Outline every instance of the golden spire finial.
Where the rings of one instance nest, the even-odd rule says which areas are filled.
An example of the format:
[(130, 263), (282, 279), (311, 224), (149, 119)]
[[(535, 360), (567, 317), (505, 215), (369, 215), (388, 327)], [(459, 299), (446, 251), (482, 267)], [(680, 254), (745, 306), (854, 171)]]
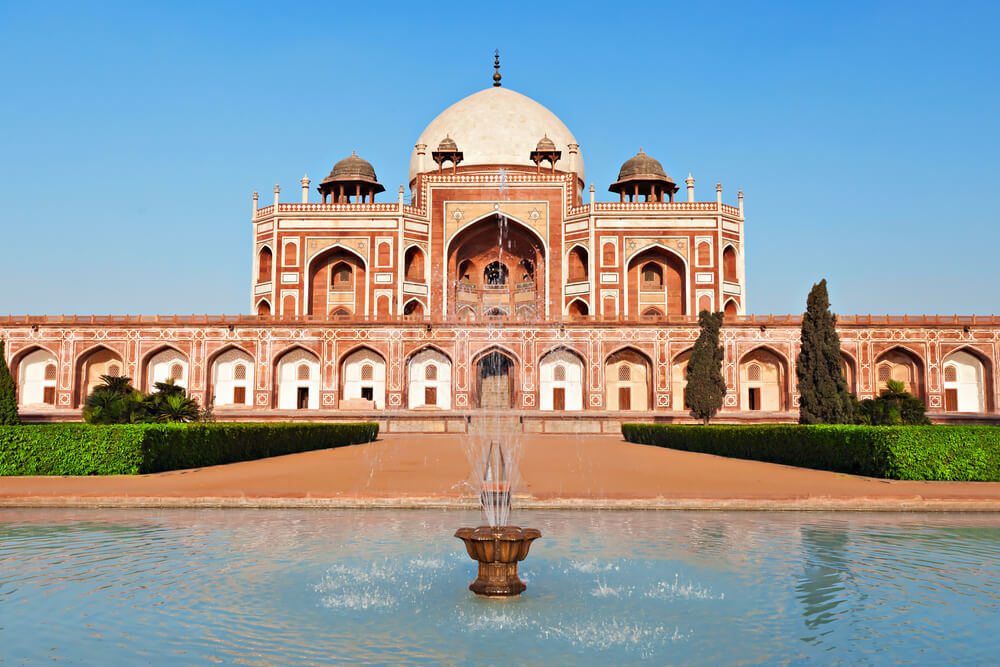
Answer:
[(500, 65), (499, 62), (499, 53), (498, 48), (495, 52), (495, 61), (494, 66), (495, 72), (493, 76), (493, 87), (501, 87), (501, 76), (499, 72)]

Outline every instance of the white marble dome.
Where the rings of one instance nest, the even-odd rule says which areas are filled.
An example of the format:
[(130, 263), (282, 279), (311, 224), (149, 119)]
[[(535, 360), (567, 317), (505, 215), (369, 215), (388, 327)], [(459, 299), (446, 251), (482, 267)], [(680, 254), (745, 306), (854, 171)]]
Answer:
[[(569, 144), (577, 143), (573, 135), (558, 117), (541, 104), (508, 88), (490, 87), (473, 94), (451, 105), (431, 122), (419, 137), (417, 144), (427, 144), (424, 171), (437, 169), (430, 155), (446, 136), (451, 136), (464, 156), (461, 166), (507, 164), (535, 167), (529, 156), (543, 136), (548, 136), (562, 153), (555, 166), (558, 170), (569, 171)], [(409, 165), (409, 182), (412, 183), (419, 170), (417, 152), (414, 148)], [(577, 154), (576, 171), (580, 179), (584, 179), (583, 155)]]

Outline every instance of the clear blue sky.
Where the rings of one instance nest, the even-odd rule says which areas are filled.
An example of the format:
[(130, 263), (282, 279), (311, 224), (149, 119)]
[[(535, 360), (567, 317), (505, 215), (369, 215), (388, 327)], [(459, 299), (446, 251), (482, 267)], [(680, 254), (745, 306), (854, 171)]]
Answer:
[(997, 3), (864, 2), (553, 3), (270, 3), (12, 2), (0, 2), (0, 239), (0, 313), (235, 313), (249, 310), (249, 196), (255, 188), (267, 204), (278, 181), (288, 202), (298, 199), (298, 180), (306, 171), (316, 184), (352, 149), (373, 163), (390, 201), (406, 176), (411, 147), (426, 124), (449, 104), (490, 84), (493, 48), (501, 48), (503, 84), (536, 99), (562, 118), (581, 144), (588, 176), (604, 199), (621, 163), (642, 146), (679, 182), (693, 171), (698, 200), (713, 200), (715, 181), (723, 182), (725, 201), (735, 205), (738, 188), (746, 192), (749, 311), (757, 313), (801, 313), (810, 284), (826, 276), (836, 313), (999, 313), (1000, 231), (1000, 88)]

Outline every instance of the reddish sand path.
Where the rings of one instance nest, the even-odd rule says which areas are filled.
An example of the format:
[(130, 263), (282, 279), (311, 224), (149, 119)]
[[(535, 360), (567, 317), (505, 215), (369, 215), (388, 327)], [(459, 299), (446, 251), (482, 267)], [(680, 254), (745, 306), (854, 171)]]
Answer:
[[(523, 452), (520, 464), (519, 506), (622, 506), (663, 508), (822, 509), (971, 509), (1000, 511), (1000, 483), (918, 482), (889, 481), (628, 444), (618, 436), (598, 435), (573, 436), (527, 435), (521, 437)], [(459, 435), (387, 435), (376, 443), (199, 469), (140, 476), (0, 478), (0, 505), (250, 505), (273, 506), (326, 505), (448, 505), (474, 502), (467, 484), (470, 470)]]

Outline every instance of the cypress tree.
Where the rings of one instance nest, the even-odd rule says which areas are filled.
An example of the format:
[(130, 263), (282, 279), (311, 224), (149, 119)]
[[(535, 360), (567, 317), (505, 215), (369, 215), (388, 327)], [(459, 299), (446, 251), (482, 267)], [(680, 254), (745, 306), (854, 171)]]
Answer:
[(16, 387), (7, 364), (5, 354), (5, 341), (0, 338), (0, 425), (18, 425), (20, 422), (17, 407)]
[(804, 424), (845, 424), (853, 422), (853, 405), (842, 370), (839, 337), (835, 329), (836, 316), (829, 311), (829, 301), (825, 278), (812, 287), (807, 299), (807, 308), (802, 321), (800, 352), (796, 364), (796, 372), (800, 397), (800, 410), (799, 423)]
[(720, 343), (720, 331), (723, 320), (723, 312), (711, 313), (705, 309), (699, 315), (700, 334), (693, 348), (686, 372), (687, 384), (685, 395), (685, 404), (691, 411), (692, 416), (703, 421), (706, 426), (712, 417), (721, 409), (726, 391), (726, 384), (721, 370), (724, 357), (724, 350)]

